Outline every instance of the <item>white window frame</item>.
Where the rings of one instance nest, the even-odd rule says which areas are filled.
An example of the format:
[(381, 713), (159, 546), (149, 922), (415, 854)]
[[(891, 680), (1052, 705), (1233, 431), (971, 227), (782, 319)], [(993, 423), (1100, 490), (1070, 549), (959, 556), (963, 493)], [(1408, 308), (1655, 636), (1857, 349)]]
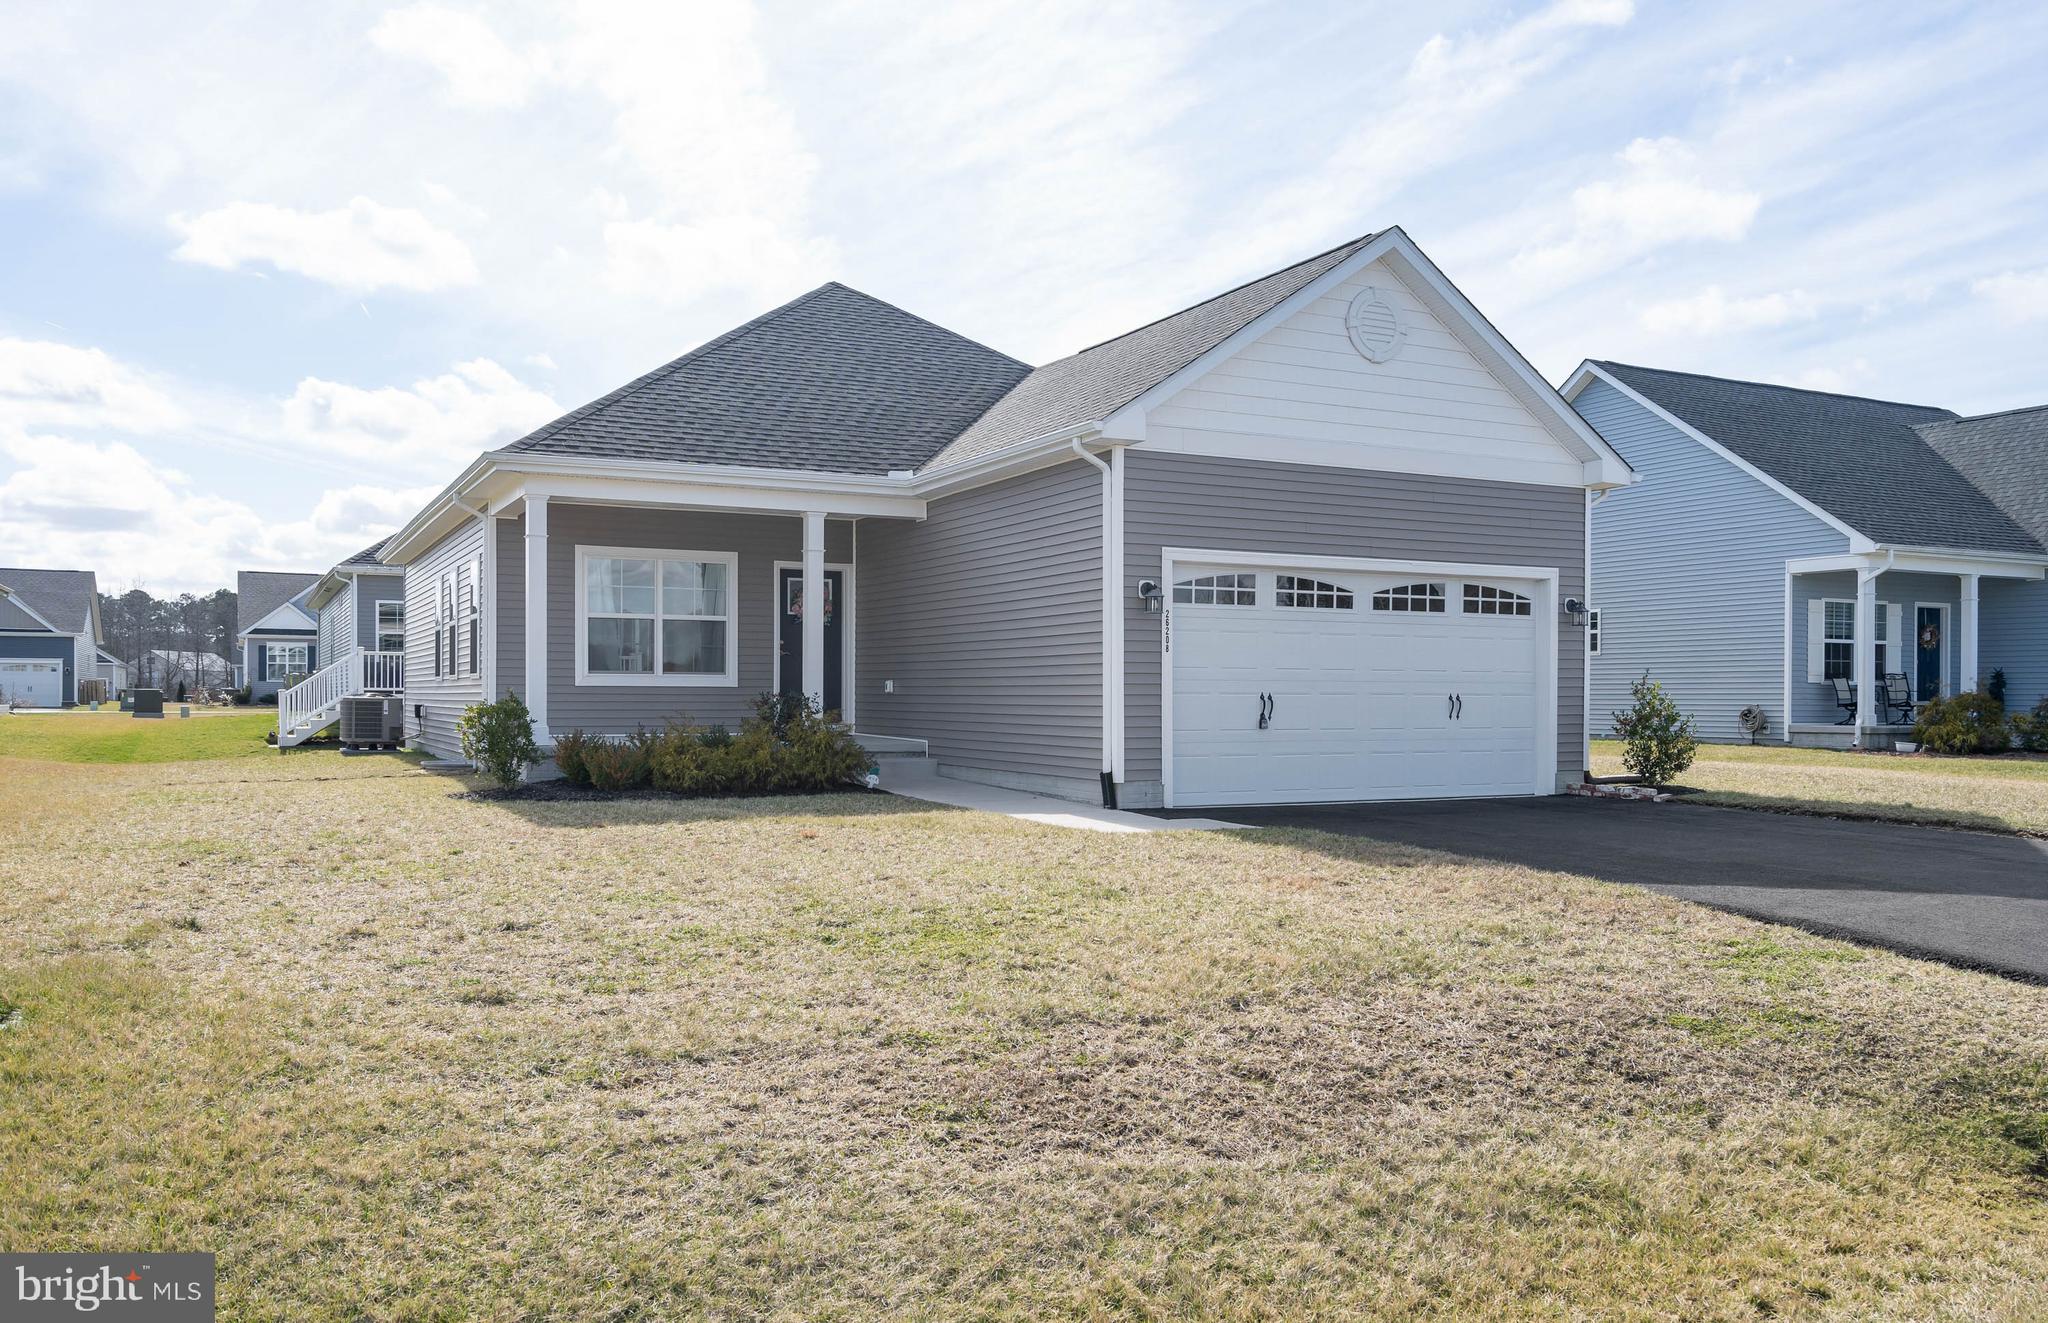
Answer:
[[(1856, 633), (1856, 603), (1854, 599), (1824, 598), (1820, 600), (1821, 623), (1820, 646), (1820, 674), (1822, 683), (1831, 683), (1836, 678), (1828, 674), (1828, 645), (1833, 644), (1847, 644), (1849, 651), (1847, 675), (1840, 677), (1854, 683), (1856, 672), (1855, 663), (1857, 642)], [(1846, 638), (1833, 636), (1829, 633), (1831, 605), (1846, 607), (1849, 633)]]
[[(376, 599), (373, 605), (373, 642), (377, 646), (372, 650), (381, 652), (392, 651), (403, 652), (405, 640), (404, 620), (406, 603), (402, 597), (397, 599)], [(387, 606), (398, 607), (399, 619), (396, 629), (386, 629), (383, 623), (383, 609)], [(399, 641), (397, 649), (387, 649), (382, 646), (385, 636), (395, 634)]]
[[(575, 683), (580, 686), (629, 687), (738, 687), (739, 578), (737, 552), (662, 548), (624, 548), (578, 545), (575, 554)], [(647, 673), (591, 673), (588, 669), (588, 640), (587, 563), (592, 559), (640, 559), (723, 563), (728, 573), (724, 616), (665, 616), (662, 612), (660, 569), (656, 570), (654, 628), (654, 671)], [(661, 671), (662, 622), (667, 619), (719, 619), (725, 622), (725, 668), (721, 674), (666, 674)], [(639, 614), (601, 613), (599, 618), (648, 618)]]
[[(1856, 599), (1824, 598), (1815, 599), (1821, 603), (1821, 683), (1831, 684), (1833, 678), (1827, 674), (1826, 651), (1829, 644), (1848, 644), (1850, 648), (1849, 659), (1849, 672), (1844, 678), (1854, 685), (1856, 678), (1856, 656), (1860, 641), (1856, 636)], [(1903, 621), (1904, 608), (1902, 604), (1880, 599), (1874, 603), (1875, 646), (1883, 655), (1874, 654), (1873, 673), (1879, 686), (1883, 685), (1887, 663), (1896, 661), (1895, 641), (1889, 638), (1889, 618), (1895, 611), (1902, 617), (1902, 633), (1905, 628)], [(1828, 635), (1828, 608), (1830, 604), (1847, 606), (1850, 636), (1845, 638)], [(1905, 672), (1910, 680), (1914, 678), (1911, 672)], [(1917, 633), (1914, 633), (1915, 645), (1917, 650)]]
[[(294, 674), (307, 674), (311, 655), (309, 643), (265, 643), (265, 681), (280, 681)], [(296, 670), (289, 666), (279, 670), (277, 663), (280, 653), (297, 653), (300, 662)]]
[(1588, 656), (1601, 656), (1602, 635), (1601, 630), (1601, 610), (1597, 608), (1589, 608), (1587, 612), (1587, 626)]
[[(1194, 571), (1183, 580), (1169, 583), (1167, 594), (1170, 604), (1178, 607), (1202, 610), (1213, 609), (1231, 610), (1259, 607), (1270, 589), (1267, 575), (1236, 569), (1209, 569), (1205, 567), (1191, 567)], [(1209, 591), (1212, 599), (1206, 602), (1193, 599), (1197, 591)], [(1216, 600), (1217, 593), (1231, 593), (1230, 601)], [(1229, 585), (1220, 585), (1215, 581), (1228, 576), (1234, 581)], [(1240, 595), (1250, 593), (1250, 600), (1243, 600)], [(1187, 600), (1179, 597), (1184, 591), (1188, 594)], [(1250, 579), (1248, 585), (1237, 580)]]

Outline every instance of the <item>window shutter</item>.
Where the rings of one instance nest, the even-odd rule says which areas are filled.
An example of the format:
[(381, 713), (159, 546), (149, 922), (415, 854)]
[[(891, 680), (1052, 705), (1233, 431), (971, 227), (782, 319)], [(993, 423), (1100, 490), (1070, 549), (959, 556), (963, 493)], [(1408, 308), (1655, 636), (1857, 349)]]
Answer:
[(1825, 678), (1824, 665), (1824, 604), (1819, 598), (1808, 601), (1807, 642), (1807, 680), (1812, 683), (1823, 683)]
[[(1887, 616), (1887, 626), (1885, 636), (1887, 651), (1886, 655), (1887, 669), (1893, 673), (1907, 673), (1906, 660), (1913, 654), (1903, 646), (1903, 605), (1898, 603), (1889, 603), (1884, 606)], [(1884, 677), (1878, 676), (1880, 683)]]

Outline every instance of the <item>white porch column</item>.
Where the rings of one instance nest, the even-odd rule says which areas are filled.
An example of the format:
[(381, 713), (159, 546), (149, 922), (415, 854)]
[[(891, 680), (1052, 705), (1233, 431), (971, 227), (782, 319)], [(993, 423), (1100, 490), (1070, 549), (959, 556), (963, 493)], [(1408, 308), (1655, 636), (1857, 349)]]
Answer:
[(1960, 606), (1958, 626), (1960, 633), (1960, 672), (1957, 692), (1971, 692), (1979, 687), (1979, 593), (1980, 575), (1973, 573), (1959, 574)]
[(525, 499), (524, 654), (524, 699), (531, 712), (536, 742), (547, 748), (552, 742), (547, 723), (547, 673), (548, 629), (547, 593), (548, 498), (529, 494)]
[(824, 702), (825, 657), (824, 624), (825, 513), (807, 510), (803, 516), (802, 584), (803, 613), (801, 619), (802, 643), (802, 691), (822, 707)]
[(1875, 588), (1878, 572), (1873, 570), (1858, 570), (1857, 575), (1857, 593), (1855, 601), (1855, 645), (1853, 659), (1853, 682), (1856, 686), (1856, 744), (1862, 746), (1874, 722), (1876, 635), (1876, 601)]

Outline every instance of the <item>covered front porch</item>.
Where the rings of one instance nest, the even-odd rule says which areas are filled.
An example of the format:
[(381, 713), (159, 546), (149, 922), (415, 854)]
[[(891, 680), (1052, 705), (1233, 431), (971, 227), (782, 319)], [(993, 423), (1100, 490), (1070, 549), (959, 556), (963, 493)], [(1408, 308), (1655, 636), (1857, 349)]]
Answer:
[(1888, 748), (1910, 736), (1916, 714), (1926, 702), (1981, 688), (1993, 665), (1984, 658), (1981, 595), (1985, 579), (2041, 579), (2048, 562), (2020, 557), (1877, 548), (1871, 551), (1791, 560), (1787, 565), (1785, 600), (1785, 687), (1786, 737), (1791, 744), (1841, 748)]

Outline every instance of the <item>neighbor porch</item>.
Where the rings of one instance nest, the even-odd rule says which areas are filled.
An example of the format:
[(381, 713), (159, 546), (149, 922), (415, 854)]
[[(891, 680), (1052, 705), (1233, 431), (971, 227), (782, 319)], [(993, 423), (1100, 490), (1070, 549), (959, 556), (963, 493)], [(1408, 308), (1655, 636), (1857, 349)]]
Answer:
[(2048, 562), (2017, 557), (1903, 551), (1892, 549), (1793, 560), (1787, 563), (1785, 598), (1785, 687), (1786, 737), (1790, 744), (1839, 748), (1887, 748), (1909, 736), (1920, 708), (1931, 701), (1978, 689), (1992, 670), (1984, 658), (1981, 598), (1983, 581), (2042, 579)]

